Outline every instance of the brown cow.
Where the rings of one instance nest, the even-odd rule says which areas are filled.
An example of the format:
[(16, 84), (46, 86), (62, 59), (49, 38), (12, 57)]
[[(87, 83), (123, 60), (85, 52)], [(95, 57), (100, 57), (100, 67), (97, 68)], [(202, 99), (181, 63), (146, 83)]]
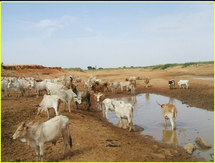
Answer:
[(93, 84), (91, 88), (94, 92), (94, 93), (99, 92), (100, 92), (104, 93), (104, 89), (105, 89), (104, 85), (101, 85)]

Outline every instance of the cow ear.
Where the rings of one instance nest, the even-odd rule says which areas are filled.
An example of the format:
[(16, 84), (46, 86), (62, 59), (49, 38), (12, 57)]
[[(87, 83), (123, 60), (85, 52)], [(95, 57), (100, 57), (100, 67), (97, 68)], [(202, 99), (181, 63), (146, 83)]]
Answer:
[(26, 126), (26, 121), (24, 121), (24, 123), (23, 121), (21, 125), (24, 127)]

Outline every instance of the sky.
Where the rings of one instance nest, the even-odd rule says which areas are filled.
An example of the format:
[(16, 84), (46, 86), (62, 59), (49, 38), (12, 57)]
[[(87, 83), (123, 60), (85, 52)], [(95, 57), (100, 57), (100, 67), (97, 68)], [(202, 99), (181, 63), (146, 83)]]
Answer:
[(85, 70), (89, 66), (100, 68), (111, 68), (137, 66), (146, 66), (170, 63), (179, 63), (205, 61), (214, 61), (214, 6), (213, 2), (207, 3), (196, 3), (184, 3), (180, 2), (176, 3), (149, 3), (143, 2), (133, 3), (88, 3), (84, 2), (74, 3), (7, 3), (1, 3), (1, 61), (5, 64), (37, 64), (45, 66), (59, 66), (63, 68), (79, 67)]

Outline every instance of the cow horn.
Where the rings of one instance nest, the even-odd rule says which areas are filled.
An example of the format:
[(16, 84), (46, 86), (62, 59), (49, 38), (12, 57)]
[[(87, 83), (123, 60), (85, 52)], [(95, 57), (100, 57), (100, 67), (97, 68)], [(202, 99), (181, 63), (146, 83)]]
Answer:
[(158, 105), (161, 106), (162, 106), (162, 105), (157, 102)]

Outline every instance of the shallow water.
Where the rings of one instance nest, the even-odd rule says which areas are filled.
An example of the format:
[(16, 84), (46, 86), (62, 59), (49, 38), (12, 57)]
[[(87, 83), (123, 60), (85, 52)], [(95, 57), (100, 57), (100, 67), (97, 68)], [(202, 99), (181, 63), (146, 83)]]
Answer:
[[(178, 145), (183, 146), (186, 144), (191, 143), (195, 144), (197, 149), (193, 153), (193, 155), (205, 158), (206, 161), (210, 161), (211, 159), (210, 153), (214, 153), (214, 112), (201, 109), (200, 108), (190, 107), (185, 104), (182, 104), (181, 101), (171, 98), (159, 95), (154, 94), (150, 94), (141, 94), (136, 96), (130, 97), (117, 98), (117, 100), (121, 100), (127, 103), (134, 103), (135, 110), (134, 111), (134, 124), (144, 128), (144, 131), (141, 132), (142, 135), (150, 135), (154, 137), (158, 141), (162, 142), (176, 146)], [(175, 105), (178, 111), (177, 121), (176, 126), (176, 130), (174, 131), (171, 130), (171, 125), (169, 121), (167, 121), (167, 126), (165, 130), (164, 120), (160, 106), (155, 102), (157, 101), (161, 104), (170, 102), (170, 103)], [(208, 150), (202, 150), (196, 145), (195, 140), (197, 136), (201, 136), (213, 146)], [(119, 122), (114, 112), (108, 112), (109, 121), (115, 125)]]
[(214, 78), (212, 77), (210, 78), (195, 78), (193, 79), (201, 80), (205, 80), (214, 81)]

